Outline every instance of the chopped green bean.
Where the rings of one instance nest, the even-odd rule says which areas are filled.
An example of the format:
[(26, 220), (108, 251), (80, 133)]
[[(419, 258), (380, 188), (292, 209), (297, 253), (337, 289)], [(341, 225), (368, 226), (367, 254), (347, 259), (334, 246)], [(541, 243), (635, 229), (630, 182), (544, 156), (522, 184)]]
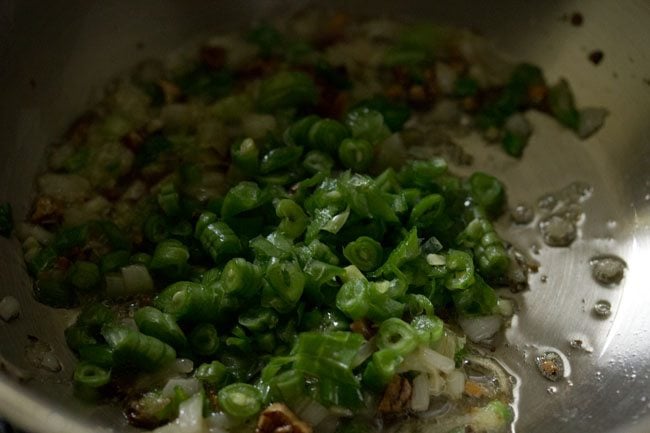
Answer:
[(337, 155), (341, 142), (350, 136), (348, 129), (341, 123), (333, 119), (320, 119), (313, 124), (309, 131), (308, 138), (309, 146), (314, 149), (326, 152), (332, 155)]
[(375, 270), (382, 263), (383, 255), (383, 250), (380, 243), (373, 239), (366, 236), (363, 236), (346, 245), (343, 251), (344, 256), (354, 265), (361, 270), (366, 272)]
[(164, 313), (153, 307), (148, 306), (137, 310), (133, 315), (139, 330), (144, 334), (156, 338), (178, 350), (183, 349), (187, 344), (187, 340), (183, 332), (176, 322), (174, 318), (169, 314)]
[(236, 419), (247, 419), (256, 415), (262, 409), (262, 396), (259, 390), (253, 386), (245, 383), (233, 383), (221, 389), (218, 394), (219, 403), (224, 412)]
[(219, 347), (219, 340), (216, 328), (213, 324), (207, 323), (203, 323), (196, 326), (191, 332), (189, 336), (189, 342), (193, 351), (199, 355), (206, 356), (214, 355)]
[(153, 337), (148, 336), (123, 326), (111, 324), (107, 324), (102, 327), (102, 334), (110, 346), (113, 350), (113, 355), (116, 367), (128, 369), (133, 368), (144, 371), (154, 371), (172, 362), (176, 358), (176, 353), (172, 347)]
[(225, 366), (219, 361), (216, 360), (209, 363), (205, 363), (200, 365), (195, 369), (194, 373), (194, 377), (195, 377), (202, 382), (212, 385), (219, 385), (225, 380), (227, 372)]
[(368, 141), (362, 138), (347, 138), (342, 141), (338, 150), (338, 155), (341, 162), (344, 167), (349, 168), (357, 172), (365, 172), (369, 167), (374, 157), (373, 148), (372, 144)]

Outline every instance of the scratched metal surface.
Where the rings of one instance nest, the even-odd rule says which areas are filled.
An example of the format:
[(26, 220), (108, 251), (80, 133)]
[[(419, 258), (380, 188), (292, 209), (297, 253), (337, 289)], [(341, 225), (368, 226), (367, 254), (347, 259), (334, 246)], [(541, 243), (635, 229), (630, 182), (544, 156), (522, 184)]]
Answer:
[[(539, 272), (530, 276), (531, 289), (517, 297), (520, 312), (497, 355), (518, 379), (518, 433), (595, 431), (629, 433), (650, 431), (650, 380), (650, 209), (650, 51), (646, 50), (650, 37), (650, 4), (646, 1), (598, 2), (550, 1), (534, 8), (529, 2), (422, 2), (406, 0), (372, 2), (372, 15), (405, 15), (470, 26), (488, 37), (513, 58), (542, 64), (550, 82), (563, 75), (572, 83), (579, 106), (606, 106), (611, 112), (603, 131), (583, 142), (542, 116), (531, 115), (536, 131), (523, 159), (516, 162), (477, 142), (467, 144), (476, 156), (476, 167), (498, 174), (508, 185), (509, 201), (533, 203), (541, 195), (561, 188), (576, 180), (593, 185), (593, 196), (584, 203), (585, 219), (579, 238), (569, 249), (544, 247), (533, 224), (518, 228), (504, 222), (500, 228), (504, 235), (525, 251), (539, 250), (531, 255), (541, 264)], [(162, 55), (198, 34), (217, 32), (261, 16), (286, 12), (285, 5), (298, 6), (308, 2), (256, 1), (247, 4), (230, 1), (20, 1), (0, 2), (0, 87), (0, 201), (11, 200), (18, 218), (28, 211), (32, 179), (40, 167), (45, 146), (63, 131), (67, 123), (87, 106), (93, 95), (116, 73), (146, 57)], [(37, 304), (32, 298), (17, 241), (0, 238), (0, 297), (11, 293), (21, 301), (21, 318), (9, 324), (0, 321), (0, 415), (33, 432), (131, 431), (115, 406), (89, 407), (72, 398), (69, 380), (73, 358), (64, 345), (63, 331), (71, 315)], [(608, 288), (597, 285), (590, 276), (589, 258), (602, 253), (614, 253), (628, 262), (627, 274), (620, 285)], [(559, 383), (548, 382), (535, 371), (534, 355), (548, 346), (566, 355), (572, 373)], [(24, 349), (30, 334), (49, 343), (64, 368), (57, 374), (29, 366)], [(613, 315), (603, 321), (595, 319), (591, 310), (596, 301), (604, 299), (612, 304)], [(579, 10), (586, 19), (581, 27), (570, 26), (561, 16)], [(593, 48), (605, 51), (604, 61), (596, 68), (586, 57)], [(569, 341), (580, 338), (588, 351), (570, 347)], [(340, 2), (340, 6), (363, 10), (363, 3)], [(22, 374), (32, 377), (26, 381), (18, 381)]]

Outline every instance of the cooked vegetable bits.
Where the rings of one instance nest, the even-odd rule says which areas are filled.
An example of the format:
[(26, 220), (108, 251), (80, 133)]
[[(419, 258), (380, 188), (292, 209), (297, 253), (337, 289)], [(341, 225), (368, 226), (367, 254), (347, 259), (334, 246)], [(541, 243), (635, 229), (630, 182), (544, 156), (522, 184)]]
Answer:
[[(180, 63), (147, 62), (109, 87), (103, 100), (75, 123), (49, 156), (49, 171), (38, 180), (39, 191), (30, 219), (18, 227), (38, 300), (54, 307), (82, 307), (75, 324), (66, 330), (66, 340), (80, 360), (72, 378), (82, 398), (121, 397), (129, 420), (137, 426), (177, 432), (190, 422), (200, 431), (287, 431), (372, 432), (427, 412), (432, 396), (450, 400), (450, 411), (436, 420), (442, 431), (503, 431), (512, 420), (510, 388), (502, 371), (485, 369), (484, 374), (497, 379), (480, 383), (466, 375), (464, 357), (471, 352), (455, 326), (456, 320), (489, 316), (492, 329), (502, 320), (495, 285), (506, 284), (511, 258), (492, 223), (502, 212), (506, 200), (504, 184), (490, 174), (478, 171), (467, 178), (456, 177), (435, 150), (406, 139), (423, 124), (439, 127), (441, 107), (452, 108), (440, 122), (461, 124), (501, 143), (508, 154), (521, 157), (532, 130), (522, 113), (529, 109), (544, 110), (573, 131), (584, 130), (567, 81), (549, 86), (540, 69), (528, 64), (509, 66), (494, 56), (477, 56), (486, 44), (466, 31), (443, 27), (374, 21), (352, 24), (344, 14), (319, 15), (319, 26), (291, 23), (257, 26), (242, 35), (228, 35), (209, 41)], [(0, 235), (13, 231), (10, 206), (0, 205)]]

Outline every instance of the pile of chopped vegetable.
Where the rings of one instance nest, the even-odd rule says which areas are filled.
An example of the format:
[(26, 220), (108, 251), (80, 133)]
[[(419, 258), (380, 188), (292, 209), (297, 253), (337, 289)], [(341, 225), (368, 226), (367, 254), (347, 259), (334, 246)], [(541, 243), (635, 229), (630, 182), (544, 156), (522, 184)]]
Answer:
[[(530, 108), (545, 111), (584, 137), (599, 127), (598, 122), (586, 125), (565, 80), (548, 87), (540, 69), (528, 64), (494, 66), (477, 54), (477, 38), (457, 29), (379, 21), (351, 25), (346, 15), (334, 14), (276, 27), (261, 24), (244, 35), (219, 36), (175, 63), (145, 62), (132, 74), (115, 81), (101, 102), (77, 121), (49, 157), (49, 171), (41, 176), (30, 222), (16, 225), (39, 301), (57, 308), (82, 307), (77, 319), (65, 332), (66, 341), (79, 359), (73, 379), (78, 396), (89, 399), (121, 398), (128, 421), (137, 426), (173, 432), (377, 432), (432, 413), (440, 430), (504, 431), (512, 419), (510, 383), (502, 369), (467, 345), (458, 323), (474, 342), (490, 339), (512, 311), (511, 302), (496, 295), (494, 287), (506, 284), (513, 260), (492, 224), (506, 204), (503, 184), (483, 171), (462, 179), (452, 173), (443, 159), (431, 153), (417, 160), (412, 131), (444, 105), (459, 120), (501, 144), (508, 154), (520, 157), (532, 130), (521, 112)], [(11, 232), (11, 211), (0, 207), (0, 233)], [(454, 404), (435, 415), (441, 401)]]

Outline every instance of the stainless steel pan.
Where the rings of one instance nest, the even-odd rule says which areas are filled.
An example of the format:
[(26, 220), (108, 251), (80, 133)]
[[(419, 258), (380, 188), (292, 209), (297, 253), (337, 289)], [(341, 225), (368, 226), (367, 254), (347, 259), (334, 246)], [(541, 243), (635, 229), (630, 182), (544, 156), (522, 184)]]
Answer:
[[(583, 142), (542, 116), (532, 116), (537, 131), (522, 161), (511, 160), (496, 149), (477, 144), (477, 166), (496, 173), (507, 182), (510, 202), (534, 202), (538, 196), (578, 180), (593, 185), (593, 195), (584, 205), (586, 218), (579, 238), (570, 249), (543, 247), (534, 227), (504, 228), (507, 237), (524, 250), (542, 246), (533, 257), (542, 264), (538, 273), (530, 275), (531, 289), (518, 297), (520, 315), (507, 333), (507, 344), (496, 351), (518, 379), (519, 409), (516, 427), (519, 432), (650, 432), (650, 95), (650, 3), (644, 0), (612, 1), (479, 2), (463, 1), (340, 2), (339, 6), (370, 14), (403, 15), (469, 26), (486, 35), (514, 58), (542, 64), (549, 80), (565, 75), (573, 85), (579, 104), (606, 106), (611, 113), (602, 132)], [(18, 219), (28, 212), (32, 179), (41, 166), (45, 147), (60, 134), (70, 120), (84, 109), (108, 79), (144, 57), (162, 55), (191, 37), (233, 27), (258, 17), (286, 12), (287, 6), (301, 7), (308, 2), (260, 1), (80, 1), (6, 1), (0, 3), (0, 201), (10, 200)], [(88, 407), (73, 398), (68, 384), (73, 358), (64, 345), (63, 330), (71, 318), (68, 313), (48, 308), (34, 302), (17, 241), (0, 238), (0, 297), (11, 294), (21, 301), (21, 317), (8, 324), (0, 321), (0, 415), (33, 432), (129, 431), (115, 406)], [(617, 254), (628, 263), (622, 284), (608, 288), (597, 285), (590, 275), (589, 258), (604, 253)], [(559, 383), (550, 383), (537, 372), (533, 358), (546, 347), (555, 348), (567, 356), (571, 374)], [(47, 344), (62, 367), (57, 373), (33, 366), (25, 355), (34, 337)], [(591, 307), (600, 299), (612, 303), (612, 316), (601, 321), (594, 318)], [(589, 51), (602, 49), (605, 58), (597, 67), (587, 59)], [(582, 27), (573, 26), (564, 18), (576, 10), (584, 16)]]

